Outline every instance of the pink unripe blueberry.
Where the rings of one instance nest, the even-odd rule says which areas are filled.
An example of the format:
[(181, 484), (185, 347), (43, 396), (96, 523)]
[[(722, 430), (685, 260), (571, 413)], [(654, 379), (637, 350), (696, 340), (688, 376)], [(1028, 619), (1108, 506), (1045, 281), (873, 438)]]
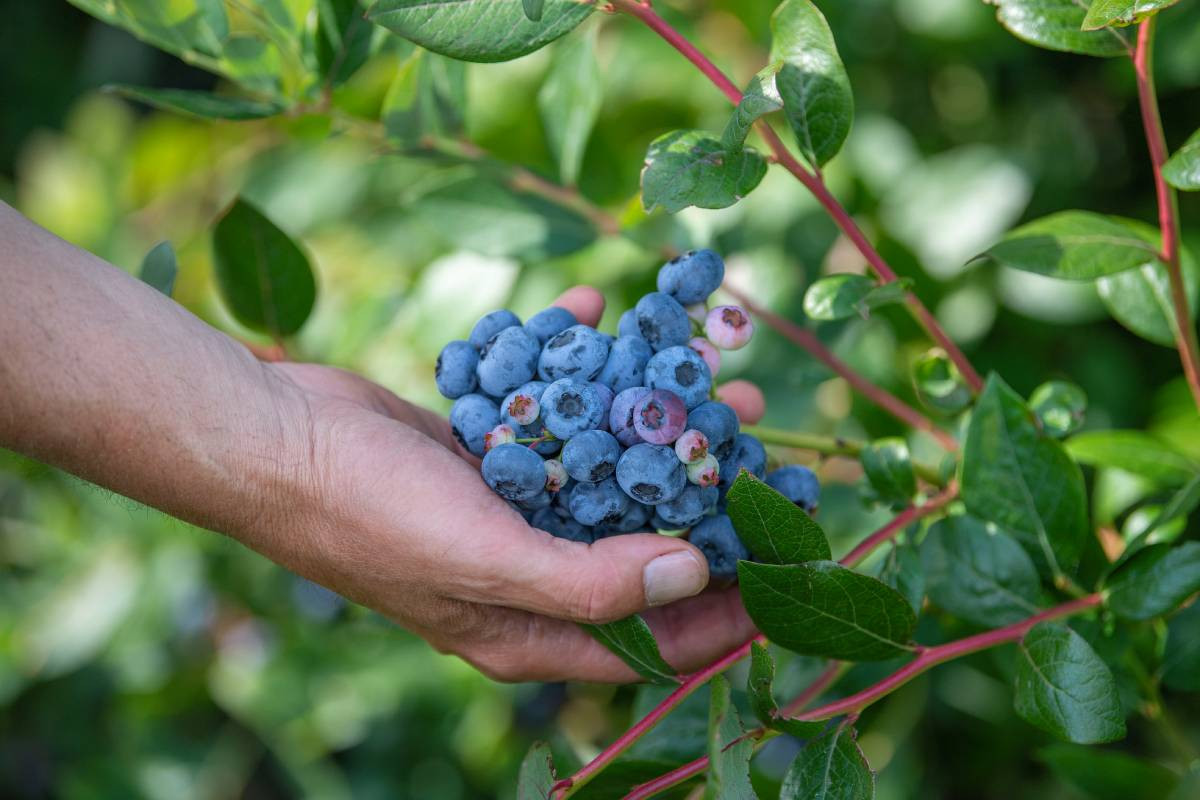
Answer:
[(746, 345), (753, 335), (754, 326), (747, 313), (738, 306), (719, 306), (709, 311), (705, 324), (705, 331), (708, 339), (719, 348), (726, 350), (736, 350)]
[(685, 310), (689, 318), (699, 325), (704, 325), (708, 312), (707, 305), (702, 302), (685, 306)]
[(685, 431), (687, 419), (687, 409), (683, 400), (675, 393), (665, 390), (654, 390), (641, 399), (634, 407), (634, 427), (637, 433), (643, 440), (652, 444), (665, 445), (673, 442)]
[(688, 341), (688, 347), (698, 354), (705, 362), (709, 369), (711, 375), (715, 378), (719, 370), (721, 361), (720, 351), (707, 339), (702, 337), (695, 337)]
[(699, 462), (687, 465), (686, 472), (689, 481), (703, 488), (715, 486), (719, 483), (719, 465), (717, 460), (710, 452)]
[(569, 477), (564, 465), (558, 459), (549, 459), (544, 462), (544, 466), (546, 474), (546, 490), (552, 493), (558, 492), (566, 483)]
[(675, 451), (679, 459), (685, 464), (692, 464), (702, 462), (708, 456), (709, 442), (706, 436), (698, 430), (690, 429), (681, 434), (675, 443)]
[(521, 425), (528, 425), (534, 422), (540, 415), (540, 405), (538, 399), (531, 394), (521, 393), (516, 393), (512, 397), (506, 410), (512, 420)]
[(502, 444), (515, 443), (517, 438), (515, 430), (510, 426), (506, 424), (500, 424), (484, 435), (484, 449), (485, 453)]

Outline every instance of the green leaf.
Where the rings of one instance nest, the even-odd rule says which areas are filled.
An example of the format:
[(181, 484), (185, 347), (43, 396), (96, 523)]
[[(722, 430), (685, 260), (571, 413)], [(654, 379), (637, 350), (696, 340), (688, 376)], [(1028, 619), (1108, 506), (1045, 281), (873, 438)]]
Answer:
[(932, 602), (949, 613), (984, 627), (993, 628), (1021, 621), (1037, 613), (1040, 582), (1036, 567), (1024, 550), (1015, 540), (969, 515), (947, 517), (932, 525), (921, 546), (921, 556), (926, 576), (928, 594)]
[(163, 241), (150, 250), (144, 258), (141, 267), (139, 276), (142, 281), (169, 297), (172, 294), (178, 271), (176, 255), (169, 241)]
[[(1102, 302), (1117, 321), (1129, 330), (1147, 340), (1168, 347), (1175, 347), (1175, 317), (1167, 266), (1156, 259), (1134, 269), (1097, 279), (1097, 289)], [(1191, 319), (1195, 321), (1200, 292), (1200, 269), (1188, 250), (1184, 249), (1181, 254), (1181, 270)]]
[(815, 320), (838, 320), (861, 314), (863, 309), (862, 303), (878, 285), (874, 279), (864, 275), (854, 274), (837, 274), (817, 280), (806, 291), (803, 304), (806, 315)]
[(879, 579), (902, 595), (919, 615), (926, 592), (926, 575), (922, 564), (920, 552), (911, 542), (894, 540), (880, 568)]
[(537, 22), (541, 20), (543, 12), (544, 0), (522, 0), (522, 7), (525, 15), (529, 20)]
[(767, 648), (755, 641), (751, 646), (751, 663), (748, 680), (747, 690), (753, 710), (761, 723), (768, 728), (781, 731), (802, 740), (809, 738), (821, 732), (826, 726), (826, 721), (804, 721), (789, 719), (778, 716), (778, 706), (773, 695), (773, 687), (775, 672), (775, 663)]
[(574, 0), (545, 0), (539, 20), (531, 20), (523, 7), (514, 2), (486, 0), (377, 0), (368, 13), (369, 19), (398, 35), (439, 54), (466, 61), (481, 62), (507, 61), (535, 51), (572, 30), (590, 14), (595, 5)]
[[(708, 689), (700, 689), (683, 700), (659, 723), (638, 740), (628, 751), (628, 757), (643, 762), (654, 762), (667, 765), (661, 772), (693, 760), (706, 750), (708, 738), (708, 722), (710, 699)], [(637, 688), (631, 710), (631, 719), (642, 719), (669, 697), (678, 688), (676, 684), (665, 685), (643, 684)]]
[(776, 644), (798, 653), (852, 661), (884, 660), (908, 653), (916, 618), (912, 608), (900, 594), (877, 579), (854, 572), (830, 561), (820, 561), (784, 566), (740, 561), (738, 567), (741, 595), (748, 614), (761, 632)]
[(603, 96), (602, 78), (595, 51), (596, 28), (592, 27), (584, 35), (565, 40), (556, 46), (549, 73), (538, 94), (538, 105), (551, 149), (558, 163), (560, 177), (565, 184), (574, 185), (577, 181), (589, 137), (601, 107)]
[(463, 113), (466, 103), (466, 84), (465, 65), (461, 62), (446, 58), (419, 48), (415, 49), (401, 64), (383, 100), (380, 117), (388, 138), (406, 146), (416, 145), (427, 136), (451, 137), (461, 132), (464, 126)]
[(635, 615), (624, 619), (599, 625), (583, 624), (583, 628), (605, 647), (618, 656), (641, 676), (654, 683), (678, 683), (677, 672), (662, 657), (653, 634), (641, 617)]
[(1200, 191), (1200, 130), (1196, 130), (1189, 138), (1181, 148), (1169, 158), (1163, 167), (1162, 173), (1165, 180), (1177, 189), (1185, 191)]
[(517, 800), (547, 800), (553, 787), (557, 780), (551, 750), (546, 742), (535, 742), (523, 760), (519, 771), (517, 795)]
[(708, 752), (710, 760), (705, 795), (705, 800), (757, 800), (749, 777), (749, 767), (754, 748), (754, 741), (744, 737), (745, 732), (736, 709), (731, 702), (731, 690), (728, 680), (722, 675), (716, 675), (711, 682), (711, 703), (710, 707)]
[(937, 411), (951, 415), (959, 413), (969, 405), (972, 399), (972, 394), (957, 368), (942, 349), (934, 348), (924, 354), (913, 364), (913, 383), (917, 395), (924, 404)]
[(1107, 606), (1120, 617), (1136, 620), (1143, 620), (1165, 614), (1175, 609), (1190, 596), (1200, 590), (1200, 542), (1186, 542), (1176, 547), (1163, 543), (1145, 547), (1111, 575), (1107, 582)]
[(1147, 433), (1134, 430), (1083, 431), (1066, 441), (1067, 451), (1079, 462), (1093, 466), (1114, 467), (1149, 479), (1160, 485), (1175, 486), (1188, 482), (1200, 471), (1200, 467), (1188, 457), (1167, 443)]
[(1134, 556), (1149, 545), (1175, 542), (1183, 532), (1188, 517), (1200, 504), (1200, 472), (1191, 481), (1173, 494), (1163, 506), (1142, 506), (1127, 516), (1122, 528), (1122, 533), (1127, 542), (1124, 550), (1108, 570), (1109, 575), (1113, 574)]
[(1109, 669), (1083, 638), (1066, 626), (1053, 623), (1041, 623), (1030, 630), (1020, 642), (1016, 676), (1015, 710), (1026, 721), (1062, 739), (1081, 744), (1093, 744), (1117, 740), (1125, 736), (1125, 723), (1115, 681)]
[(976, 403), (968, 428), (960, 470), (961, 495), (968, 511), (981, 520), (993, 522), (1012, 535), (1054, 573), (1071, 571), (1078, 562), (1088, 530), (1086, 495), (1081, 471), (1061, 445), (1042, 430), (1031, 410), (999, 377), (992, 374)]
[(724, 208), (734, 204), (752, 191), (764, 177), (767, 167), (765, 160), (752, 147), (728, 152), (717, 138), (701, 130), (677, 130), (659, 137), (650, 144), (641, 178), (643, 203), (648, 212), (660, 206), (671, 214), (690, 206), (711, 209)]
[(831, 555), (829, 544), (823, 531), (802, 509), (775, 490), (743, 469), (735, 479), (727, 495), (727, 512), (739, 537), (758, 560), (775, 564), (787, 564), (829, 559)]
[(1018, 38), (1028, 43), (1048, 49), (1102, 57), (1125, 55), (1132, 49), (1129, 40), (1123, 33), (1110, 29), (1095, 31), (1083, 31), (1082, 26), (1087, 10), (1087, 4), (1078, 0), (993, 0), (997, 8), (997, 16), (1002, 25)]
[(771, 18), (772, 43), (770, 59), (781, 64), (776, 79), (776, 86), (784, 105), (785, 115), (796, 137), (800, 151), (814, 168), (822, 166), (840, 150), (851, 128), (854, 112), (854, 100), (849, 80), (839, 55), (833, 35), (822, 13), (810, 0), (785, 0), (776, 9)]
[(1083, 422), (1087, 406), (1087, 396), (1081, 388), (1073, 383), (1055, 380), (1047, 382), (1036, 388), (1030, 397), (1030, 406), (1041, 422), (1043, 430), (1056, 438), (1062, 438), (1076, 430)]
[(830, 728), (824, 735), (807, 743), (790, 766), (782, 785), (780, 800), (871, 800), (875, 795), (875, 777), (855, 739), (854, 728), (838, 724)]
[(372, 37), (376, 28), (365, 18), (365, 10), (358, 0), (317, 0), (317, 28), (315, 38), (315, 48), (319, 71), (329, 86), (339, 86), (351, 77), (366, 61), (370, 53)]
[(282, 338), (296, 333), (308, 318), (316, 299), (315, 279), (307, 256), (293, 240), (246, 200), (239, 197), (218, 221), (213, 232), (213, 248), (215, 272), (219, 289), (227, 306), (238, 321), (250, 328)]
[(742, 148), (752, 127), (760, 118), (783, 108), (783, 102), (776, 87), (775, 78), (781, 64), (772, 64), (760, 71), (751, 81), (734, 111), (722, 135), (722, 144), (728, 151), (736, 151)]
[(1179, 780), (1175, 774), (1161, 765), (1118, 751), (1066, 744), (1053, 744), (1039, 750), (1037, 756), (1062, 780), (1094, 800), (1160, 800), (1168, 795)]
[(1157, 248), (1134, 228), (1118, 218), (1084, 211), (1063, 211), (1028, 223), (1013, 230), (980, 257), (995, 264), (1065, 280), (1091, 280), (1138, 267), (1157, 257)]
[(1093, 31), (1109, 26), (1126, 26), (1138, 23), (1167, 7), (1174, 5), (1179, 0), (1093, 0), (1081, 25), (1082, 30)]
[(1200, 692), (1200, 603), (1194, 603), (1171, 618), (1168, 624), (1168, 632), (1162, 665), (1163, 683), (1175, 691)]
[(868, 480), (875, 491), (883, 501), (898, 505), (908, 505), (917, 490), (916, 479), (907, 444), (904, 439), (897, 437), (888, 437), (873, 441), (863, 448), (860, 454), (860, 459)]
[(106, 91), (167, 111), (205, 119), (220, 119), (238, 121), (254, 120), (274, 116), (287, 109), (282, 103), (219, 95), (207, 92), (175, 89), (156, 89), (119, 84), (105, 86)]

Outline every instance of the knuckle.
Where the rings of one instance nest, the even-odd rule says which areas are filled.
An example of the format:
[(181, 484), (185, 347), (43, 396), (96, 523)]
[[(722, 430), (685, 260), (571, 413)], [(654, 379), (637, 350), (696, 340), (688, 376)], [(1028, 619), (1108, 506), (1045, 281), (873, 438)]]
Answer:
[(566, 607), (568, 615), (575, 619), (597, 624), (610, 622), (625, 616), (628, 604), (623, 597), (624, 589), (619, 567), (612, 562), (606, 559), (588, 568), (583, 580), (576, 581), (567, 594)]

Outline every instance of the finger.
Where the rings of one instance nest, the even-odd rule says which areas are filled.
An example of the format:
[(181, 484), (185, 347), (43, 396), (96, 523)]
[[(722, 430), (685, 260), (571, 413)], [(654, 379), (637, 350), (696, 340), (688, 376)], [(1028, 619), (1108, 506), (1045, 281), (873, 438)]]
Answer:
[(665, 660), (682, 673), (693, 672), (737, 648), (755, 635), (756, 631), (743, 606), (738, 589), (732, 588), (723, 590), (706, 592), (701, 595), (646, 612), (644, 616), (654, 633)]
[(593, 327), (598, 324), (604, 312), (605, 302), (603, 295), (597, 290), (588, 286), (578, 286), (570, 288), (558, 297), (552, 305), (564, 308), (571, 312), (576, 318), (579, 323)]
[(717, 389), (717, 394), (720, 399), (734, 409), (741, 422), (748, 424), (755, 424), (762, 419), (765, 412), (765, 400), (761, 391), (755, 384), (739, 379), (722, 384)]

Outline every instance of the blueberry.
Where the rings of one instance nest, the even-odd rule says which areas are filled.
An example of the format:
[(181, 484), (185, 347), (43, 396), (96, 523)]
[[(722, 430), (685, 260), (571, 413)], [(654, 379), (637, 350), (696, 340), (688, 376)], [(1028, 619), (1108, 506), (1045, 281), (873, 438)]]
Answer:
[(787, 465), (766, 475), (766, 483), (810, 514), (814, 513), (818, 507), (820, 495), (820, 484), (814, 472), (808, 468), (801, 465)]
[(502, 398), (532, 379), (536, 371), (540, 348), (536, 338), (521, 327), (509, 327), (494, 335), (486, 344), (481, 352), (477, 370), (480, 389), (488, 395)]
[(621, 519), (629, 509), (630, 499), (612, 477), (596, 483), (581, 482), (573, 488), (569, 500), (569, 508), (574, 519), (585, 525), (598, 525), (614, 523)]
[(691, 322), (684, 308), (670, 296), (660, 292), (653, 292), (640, 299), (635, 308), (637, 321), (642, 338), (646, 340), (655, 352), (674, 346), (686, 344), (691, 334)]
[(614, 341), (607, 360), (596, 380), (609, 386), (616, 394), (631, 387), (644, 385), (643, 377), (647, 362), (651, 359), (653, 352), (648, 343), (643, 338), (623, 335)]
[(474, 326), (469, 336), (469, 343), (478, 350), (481, 350), (492, 337), (501, 331), (508, 328), (522, 325), (520, 320), (513, 312), (506, 310), (499, 310), (490, 313), (481, 318)]
[(712, 380), (710, 370), (701, 356), (687, 346), (676, 346), (661, 350), (652, 357), (646, 365), (645, 376), (645, 384), (652, 389), (667, 390), (679, 396), (690, 410), (707, 400), (712, 386)]
[(518, 437), (513, 427), (507, 424), (501, 424), (496, 426), (484, 436), (484, 450), (486, 452), (501, 444), (511, 443), (515, 443)]
[(547, 388), (542, 397), (542, 422), (551, 434), (559, 439), (568, 440), (585, 431), (599, 427), (602, 421), (603, 411), (603, 403), (599, 395), (591, 384), (565, 378), (556, 381)]
[(516, 503), (516, 505), (522, 512), (531, 514), (541, 510), (548, 510), (552, 502), (552, 493), (546, 490), (544, 490), (539, 493), (529, 500)]
[(503, 444), (492, 449), (484, 456), (481, 471), (484, 480), (496, 493), (507, 500), (519, 503), (532, 500), (545, 490), (546, 475), (542, 458), (526, 447), (518, 444)]
[(739, 433), (735, 439), (733, 447), (729, 455), (720, 461), (720, 488), (723, 497), (743, 467), (759, 480), (765, 477), (767, 461), (766, 451), (761, 442), (749, 434)]
[[(540, 400), (545, 390), (550, 384), (539, 380), (534, 380), (526, 383), (509, 393), (500, 404), (501, 419), (505, 423), (516, 427), (533, 424), (540, 414)], [(533, 413), (536, 404), (538, 413)], [(533, 414), (532, 420), (529, 414)]]
[(703, 552), (708, 562), (710, 577), (719, 580), (731, 580), (737, 578), (737, 561), (750, 559), (750, 553), (738, 537), (729, 516), (722, 514), (703, 519), (694, 527), (688, 537), (689, 541)]
[(551, 507), (535, 512), (530, 520), (530, 526), (545, 531), (556, 537), (584, 543), (591, 543), (593, 539), (592, 533), (588, 528), (571, 518), (560, 517)]
[[(529, 444), (529, 447), (542, 456), (549, 457), (559, 453), (562, 447), (562, 441), (551, 436), (548, 440)], [(516, 431), (519, 439), (537, 439), (543, 437), (547, 432), (540, 420), (530, 425), (517, 427)]]
[(688, 484), (678, 497), (671, 501), (657, 505), (655, 511), (663, 521), (667, 522), (670, 529), (685, 529), (696, 525), (708, 512), (716, 507), (719, 497), (719, 493), (716, 487), (703, 488), (694, 484)]
[(703, 462), (709, 454), (709, 445), (707, 437), (700, 431), (693, 429), (688, 429), (676, 439), (674, 448), (678, 458), (685, 464), (692, 464)]
[(629, 447), (642, 441), (634, 425), (634, 409), (638, 402), (652, 390), (645, 387), (632, 387), (618, 393), (614, 399), (609, 418), (609, 429), (617, 439), (622, 446)]
[(706, 338), (700, 337), (694, 337), (688, 341), (688, 347), (700, 355), (709, 368), (710, 374), (713, 378), (718, 374), (721, 362), (721, 355), (719, 350), (710, 342)]
[(605, 335), (585, 325), (574, 325), (559, 333), (547, 342), (537, 363), (537, 374), (545, 381), (555, 381), (564, 378), (574, 378), (581, 381), (591, 381), (599, 374), (609, 355), (609, 340)]
[(709, 452), (701, 461), (687, 464), (685, 468), (689, 482), (704, 488), (718, 487), (720, 479), (720, 462)]
[(669, 261), (660, 268), (657, 278), (657, 287), (659, 291), (668, 294), (681, 304), (686, 305), (703, 302), (720, 286), (724, 279), (725, 267), (721, 257), (709, 249), (689, 251)]
[[(543, 463), (546, 478), (545, 487), (548, 493), (557, 493), (566, 485), (569, 480), (569, 476), (561, 462), (556, 459), (547, 459)], [(549, 505), (549, 499), (546, 504)]]
[(750, 341), (754, 331), (754, 326), (748, 314), (738, 306), (719, 306), (709, 311), (705, 324), (705, 333), (708, 339), (719, 348), (726, 350), (738, 350)]
[(602, 429), (607, 429), (612, 405), (616, 395), (610, 387), (597, 381), (594, 381), (589, 383), (597, 393), (600, 398), (602, 406), (602, 417), (598, 427)]
[(687, 428), (698, 430), (709, 439), (709, 450), (718, 460), (727, 457), (732, 450), (740, 425), (735, 411), (728, 405), (717, 401), (707, 401), (693, 408), (688, 415)]
[(664, 445), (673, 443), (686, 429), (687, 411), (683, 401), (673, 392), (659, 389), (651, 391), (636, 404), (633, 412), (634, 428), (641, 439), (652, 444)]
[(617, 463), (616, 478), (623, 490), (634, 500), (650, 505), (656, 505), (673, 500), (682, 492), (687, 483), (686, 473), (671, 447), (641, 443), (628, 449)]
[(642, 334), (638, 323), (636, 309), (630, 308), (624, 312), (619, 319), (618, 326), (618, 337), (630, 337), (641, 338)]
[(595, 535), (597, 539), (618, 535), (649, 531), (648, 523), (653, 515), (653, 507), (631, 501), (625, 514), (617, 522), (603, 524), (595, 528)]
[(613, 474), (621, 454), (621, 448), (614, 435), (600, 430), (589, 430), (572, 437), (563, 447), (561, 460), (569, 475), (579, 481), (597, 482), (609, 477)]
[(539, 312), (528, 319), (523, 327), (538, 339), (539, 343), (543, 345), (550, 339), (578, 322), (575, 316), (569, 310), (559, 307), (551, 307)]
[(449, 416), (452, 433), (462, 446), (472, 454), (481, 458), (485, 451), (485, 435), (500, 423), (500, 411), (489, 398), (480, 394), (467, 394), (457, 399), (452, 406)]
[(451, 342), (444, 347), (438, 357), (435, 369), (435, 380), (438, 391), (446, 398), (456, 399), (475, 390), (477, 386), (476, 368), (479, 358), (478, 352), (468, 341), (458, 340)]

